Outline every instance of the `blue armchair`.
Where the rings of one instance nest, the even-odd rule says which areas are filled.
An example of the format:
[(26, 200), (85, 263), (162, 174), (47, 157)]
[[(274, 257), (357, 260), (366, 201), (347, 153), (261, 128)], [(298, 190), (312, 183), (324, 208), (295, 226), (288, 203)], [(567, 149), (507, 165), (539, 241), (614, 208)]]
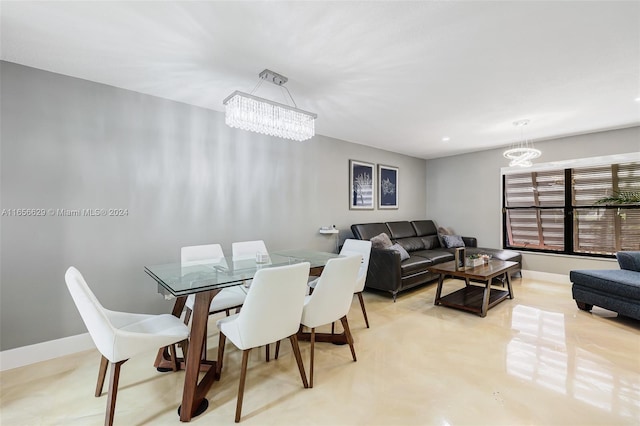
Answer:
[(594, 305), (616, 312), (620, 315), (626, 316), (640, 320), (640, 251), (626, 251), (615, 254), (621, 269), (617, 270), (578, 270), (570, 272), (570, 279), (572, 283), (572, 294), (579, 309), (590, 311)]

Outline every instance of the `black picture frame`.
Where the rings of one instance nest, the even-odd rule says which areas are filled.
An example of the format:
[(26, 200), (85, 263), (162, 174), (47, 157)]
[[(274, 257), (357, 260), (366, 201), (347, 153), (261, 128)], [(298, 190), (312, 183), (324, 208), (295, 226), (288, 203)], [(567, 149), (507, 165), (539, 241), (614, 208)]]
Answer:
[(376, 186), (375, 169), (375, 165), (371, 163), (354, 160), (349, 160), (349, 208), (356, 210), (373, 210), (375, 207), (375, 190)]
[(378, 209), (399, 209), (399, 171), (398, 167), (382, 165), (378, 165)]

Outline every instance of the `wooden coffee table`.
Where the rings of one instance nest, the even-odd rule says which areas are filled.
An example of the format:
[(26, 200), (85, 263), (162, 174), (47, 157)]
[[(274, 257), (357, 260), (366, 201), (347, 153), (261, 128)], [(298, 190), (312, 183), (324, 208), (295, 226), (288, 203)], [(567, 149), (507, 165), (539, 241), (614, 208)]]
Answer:
[[(434, 305), (441, 305), (477, 313), (482, 317), (486, 316), (488, 310), (507, 298), (513, 299), (513, 294), (509, 272), (517, 267), (517, 262), (497, 260), (491, 259), (488, 264), (472, 267), (456, 269), (454, 261), (439, 264), (428, 268), (430, 272), (440, 274)], [(441, 298), (443, 283), (446, 276), (457, 278), (465, 280), (465, 287)], [(493, 278), (501, 275), (505, 276), (508, 290), (502, 290), (490, 287)], [(471, 284), (471, 279), (486, 282), (482, 285)]]

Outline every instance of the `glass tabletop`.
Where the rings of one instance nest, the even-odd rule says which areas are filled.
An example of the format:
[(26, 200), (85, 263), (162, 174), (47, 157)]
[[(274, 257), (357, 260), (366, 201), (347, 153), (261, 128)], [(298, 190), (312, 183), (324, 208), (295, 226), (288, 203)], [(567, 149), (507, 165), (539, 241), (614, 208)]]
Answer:
[(206, 261), (183, 263), (173, 263), (150, 266), (145, 266), (144, 270), (149, 275), (159, 284), (159, 288), (174, 296), (182, 296), (194, 293), (227, 287), (238, 285), (252, 278), (258, 270), (269, 267), (282, 266), (303, 262), (310, 262), (312, 268), (321, 267), (325, 265), (330, 258), (341, 257), (337, 254), (307, 250), (287, 250), (278, 252), (269, 253), (268, 257), (259, 262), (254, 258), (235, 259), (231, 257), (227, 257)]

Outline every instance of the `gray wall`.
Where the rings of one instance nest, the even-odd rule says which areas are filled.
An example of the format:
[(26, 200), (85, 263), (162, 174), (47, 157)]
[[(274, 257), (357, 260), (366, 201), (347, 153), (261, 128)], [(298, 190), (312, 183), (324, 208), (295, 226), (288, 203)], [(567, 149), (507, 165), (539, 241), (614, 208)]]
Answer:
[[(71, 264), (79, 268), (105, 307), (118, 310), (157, 313), (169, 311), (171, 304), (158, 295), (153, 281), (143, 273), (143, 265), (179, 261), (180, 246), (219, 242), (228, 254), (233, 241), (263, 238), (270, 250), (301, 247), (332, 251), (336, 241), (317, 232), (321, 225), (336, 225), (341, 231), (341, 240), (351, 235), (349, 228), (352, 223), (424, 218), (426, 205), (425, 160), (320, 136), (306, 142), (292, 142), (228, 128), (221, 113), (2, 61), (0, 72), (1, 108), (1, 208), (79, 209), (128, 208), (127, 217), (1, 217), (0, 325), (0, 351), (86, 332), (64, 283), (64, 272)], [(353, 211), (348, 209), (348, 163), (349, 158), (400, 167), (400, 209), (384, 211)]]
[[(508, 166), (508, 161), (501, 156), (504, 149), (497, 149), (436, 159), (427, 161), (427, 217), (434, 219), (440, 226), (451, 227), (457, 233), (467, 236), (476, 236), (480, 245), (488, 247), (501, 247), (501, 181), (500, 168)], [(540, 163), (635, 152), (640, 151), (640, 126), (623, 129), (600, 132), (539, 142), (534, 145), (542, 151), (542, 156), (535, 162)], [(604, 269), (617, 267), (615, 261), (580, 257), (524, 253), (523, 258), (524, 269), (550, 273), (567, 274), (572, 269)]]

